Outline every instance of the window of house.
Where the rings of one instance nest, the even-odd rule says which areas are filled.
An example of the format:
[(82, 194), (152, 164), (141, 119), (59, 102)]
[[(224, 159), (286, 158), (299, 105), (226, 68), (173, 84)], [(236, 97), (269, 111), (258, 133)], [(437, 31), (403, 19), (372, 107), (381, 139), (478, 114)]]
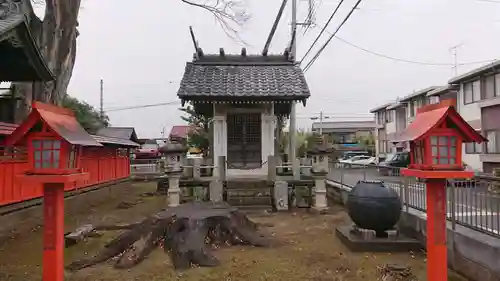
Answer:
[(487, 144), (486, 145), (486, 149), (487, 153), (496, 154), (496, 153), (500, 153), (499, 144), (497, 140), (499, 138), (500, 132), (495, 130), (490, 130), (492, 131), (486, 131), (486, 137), (488, 140)]
[(411, 101), (409, 103), (409, 116), (411, 117), (415, 116), (415, 103)]
[(481, 100), (481, 85), (480, 80), (475, 80), (472, 85), (473, 91), (473, 102), (476, 102)]
[(468, 104), (480, 101), (482, 99), (481, 90), (481, 84), (480, 80), (477, 80), (472, 82), (468, 82), (464, 84), (463, 94), (464, 98), (464, 104)]
[(390, 123), (394, 121), (394, 119), (395, 111), (393, 110), (391, 110), (387, 112), (387, 122)]
[(379, 149), (380, 153), (385, 153), (386, 151), (386, 141), (384, 140), (379, 140)]
[(495, 97), (496, 94), (495, 89), (495, 76), (488, 76), (484, 78), (484, 84), (485, 82), (484, 89), (484, 97), (485, 99), (489, 99)]
[(495, 75), (495, 96), (500, 96), (500, 73)]
[[(476, 143), (472, 142), (474, 143), (466, 143), (464, 144), (465, 148), (465, 153), (468, 154), (478, 154), (483, 153), (483, 149), (482, 144)], [(476, 132), (480, 133), (482, 132), (478, 131)]]
[(472, 83), (465, 83), (463, 87), (464, 104), (468, 104), (473, 102), (472, 93)]
[(439, 97), (437, 96), (432, 96), (428, 98), (429, 105), (430, 104), (435, 104), (439, 103)]
[(380, 126), (381, 125), (385, 124), (385, 112), (378, 112), (377, 115), (377, 122)]

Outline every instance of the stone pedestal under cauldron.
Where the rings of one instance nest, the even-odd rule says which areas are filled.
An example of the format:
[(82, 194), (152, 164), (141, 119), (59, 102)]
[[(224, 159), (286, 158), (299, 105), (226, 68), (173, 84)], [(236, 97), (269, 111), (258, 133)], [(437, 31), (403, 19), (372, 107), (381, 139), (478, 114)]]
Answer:
[(347, 204), (348, 213), (354, 224), (346, 226), (341, 226), (336, 229), (336, 234), (347, 247), (352, 251), (369, 252), (378, 252), (415, 251), (421, 249), (421, 245), (417, 240), (409, 238), (401, 234), (395, 227), (400, 218), (402, 207), (401, 201), (395, 190), (386, 186), (380, 181), (359, 181), (348, 195)]

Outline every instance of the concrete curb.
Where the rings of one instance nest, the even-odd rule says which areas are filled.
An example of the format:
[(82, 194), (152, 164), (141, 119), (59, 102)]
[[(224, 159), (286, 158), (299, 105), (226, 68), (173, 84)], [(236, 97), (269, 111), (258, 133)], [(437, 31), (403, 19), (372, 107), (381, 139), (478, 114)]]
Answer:
[[(454, 231), (449, 222), (447, 235), (448, 241), (448, 256), (450, 268), (459, 273), (472, 280), (481, 281), (500, 281), (500, 239), (479, 232), (463, 226), (457, 225)], [(400, 220), (398, 224), (399, 229), (408, 236), (418, 239), (425, 249), (426, 229), (426, 214), (413, 208), (409, 208), (409, 212), (403, 212)], [(326, 180), (329, 199), (344, 205), (346, 204), (348, 193), (351, 191), (352, 187), (330, 180)]]

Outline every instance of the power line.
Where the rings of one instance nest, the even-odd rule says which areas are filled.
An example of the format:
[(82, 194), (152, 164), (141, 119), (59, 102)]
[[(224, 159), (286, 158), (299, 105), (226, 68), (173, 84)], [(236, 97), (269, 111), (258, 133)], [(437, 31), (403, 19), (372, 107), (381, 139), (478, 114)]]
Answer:
[(161, 103), (151, 104), (135, 106), (124, 107), (118, 108), (114, 108), (106, 110), (104, 111), (108, 112), (123, 111), (127, 110), (138, 109), (154, 107), (169, 105), (175, 105), (180, 104), (180, 101), (170, 101), (172, 102), (167, 102)]
[(361, 2), (363, 0), (358, 0), (351, 10), (335, 31), (320, 49), (313, 58), (314, 59), (311, 59), (304, 69), (304, 72), (306, 72), (318, 58), (323, 51), (331, 41), (336, 34), (340, 29), (347, 21), (351, 16), (353, 13), (357, 8)]
[(321, 36), (326, 30), (327, 27), (330, 23), (333, 18), (344, 1), (345, 0), (341, 0), (339, 4), (336, 7), (333, 12), (330, 16), (328, 20), (318, 35), (309, 48), (305, 54), (302, 58), (299, 64), (303, 63), (302, 62), (307, 56), (311, 51)]
[[(420, 61), (416, 61), (400, 58), (395, 57), (372, 51), (350, 42), (338, 36), (334, 36), (336, 39), (346, 44), (363, 51), (373, 55), (396, 61), (415, 64), (433, 66), (454, 66), (454, 64), (452, 63), (428, 62)], [(460, 66), (463, 65), (470, 65), (475, 64), (488, 63), (494, 61), (494, 59), (489, 59), (491, 60), (474, 61), (462, 63), (458, 63), (456, 64)]]
[[(443, 66), (452, 67), (456, 65), (452, 63), (431, 62), (419, 61), (410, 60), (387, 55), (370, 50), (348, 41), (336, 35), (335, 34), (335, 39), (350, 46), (370, 54), (373, 55), (392, 60), (400, 62), (415, 64), (421, 65), (434, 66)], [(491, 60), (471, 61), (472, 62), (457, 63), (458, 66), (470, 65), (475, 64), (490, 63), (496, 59), (489, 59)], [(333, 34), (331, 32), (327, 31), (329, 34)]]

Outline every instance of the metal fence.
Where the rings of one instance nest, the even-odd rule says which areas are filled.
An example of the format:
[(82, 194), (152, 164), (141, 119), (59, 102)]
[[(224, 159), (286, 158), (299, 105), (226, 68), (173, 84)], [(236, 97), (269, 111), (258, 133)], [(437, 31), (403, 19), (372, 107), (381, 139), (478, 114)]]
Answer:
[(163, 169), (162, 165), (163, 161), (160, 159), (133, 159), (130, 166), (131, 172), (131, 178), (135, 180), (150, 180), (154, 179), (162, 174)]
[[(449, 180), (447, 192), (447, 216), (454, 230), (457, 224), (494, 236), (500, 237), (500, 196), (489, 191), (495, 187), (500, 185), (500, 179), (492, 177), (480, 176), (470, 180)], [(341, 184), (347, 188), (353, 187), (359, 180), (379, 180), (383, 181), (385, 185), (395, 190), (399, 195), (403, 203), (405, 211), (409, 211), (410, 208), (425, 212), (426, 208), (426, 199), (425, 184), (416, 178), (406, 177), (400, 176), (400, 168), (372, 165), (362, 165), (335, 163), (331, 163), (328, 180)]]

